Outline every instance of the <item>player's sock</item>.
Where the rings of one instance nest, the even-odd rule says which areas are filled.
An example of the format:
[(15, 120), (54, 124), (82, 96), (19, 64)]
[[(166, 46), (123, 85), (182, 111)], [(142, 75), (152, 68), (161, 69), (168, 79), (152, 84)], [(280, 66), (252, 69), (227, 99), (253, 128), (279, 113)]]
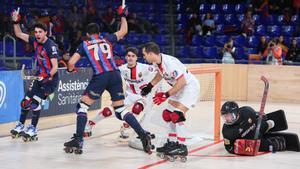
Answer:
[(98, 113), (90, 120), (95, 124), (97, 123), (105, 118), (103, 115), (104, 114)]
[(23, 124), (25, 123), (27, 115), (29, 111), (30, 110), (22, 110), (21, 113), (19, 121)]
[(76, 135), (81, 138), (83, 137), (83, 135), (86, 123), (87, 123), (87, 113), (83, 112), (78, 112), (77, 115), (77, 120), (76, 131)]
[(178, 122), (180, 123), (176, 123), (176, 127), (177, 139), (180, 144), (184, 144), (186, 139), (186, 131), (184, 122)]
[(168, 137), (169, 141), (174, 141), (174, 143), (177, 139), (176, 128), (175, 129), (175, 124), (171, 122), (169, 122), (168, 127)]
[(35, 128), (37, 126), (40, 115), (40, 110), (36, 111), (33, 111), (32, 114), (32, 119), (31, 123)]
[(125, 114), (123, 118), (125, 122), (127, 122), (130, 126), (130, 127), (134, 129), (134, 130), (138, 135), (143, 134), (145, 133), (144, 129), (141, 126), (132, 113), (129, 112)]

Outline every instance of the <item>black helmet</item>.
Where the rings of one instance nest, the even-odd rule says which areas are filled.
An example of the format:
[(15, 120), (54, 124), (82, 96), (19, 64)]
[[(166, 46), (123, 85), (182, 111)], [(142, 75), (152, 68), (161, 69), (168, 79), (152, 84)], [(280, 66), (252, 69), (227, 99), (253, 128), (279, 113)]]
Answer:
[(229, 113), (233, 113), (233, 111), (237, 111), (239, 107), (237, 103), (233, 101), (229, 101), (225, 102), (222, 106), (221, 111), (221, 115), (223, 115)]
[[(221, 112), (222, 117), (225, 122), (225, 124), (231, 125), (235, 123), (237, 121), (238, 117), (238, 113), (239, 107), (237, 103), (233, 101), (228, 101), (226, 102), (222, 105)], [(228, 116), (227, 114), (231, 114), (231, 116), (228, 120)], [(227, 115), (227, 119), (225, 116)]]

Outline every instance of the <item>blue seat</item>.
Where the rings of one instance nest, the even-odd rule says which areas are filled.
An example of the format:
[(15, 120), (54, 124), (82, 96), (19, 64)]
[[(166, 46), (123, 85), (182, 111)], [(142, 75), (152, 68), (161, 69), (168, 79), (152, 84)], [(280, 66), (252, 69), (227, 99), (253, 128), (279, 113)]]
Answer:
[(268, 29), (268, 34), (271, 36), (276, 37), (281, 35), (281, 27), (274, 25), (273, 26), (269, 26)]
[(176, 7), (176, 13), (182, 13), (186, 10), (184, 10), (184, 5), (182, 4), (177, 4)]
[(247, 60), (248, 58), (248, 56), (245, 52), (243, 47), (239, 47), (237, 48), (236, 49), (236, 54), (237, 54), (235, 59), (238, 60)]
[(224, 25), (220, 24), (218, 25), (216, 25), (215, 35), (216, 34), (223, 35), (224, 33)]
[(247, 38), (247, 41), (246, 46), (250, 48), (256, 48), (259, 43), (260, 39), (259, 41), (259, 37), (255, 36), (251, 36)]
[(270, 15), (266, 18), (265, 22), (266, 21), (264, 24), (270, 25), (274, 25), (276, 22), (277, 17), (274, 15)]
[(203, 41), (203, 37), (198, 35), (194, 35), (192, 39), (192, 41), (191, 45), (194, 46), (198, 46), (202, 45), (204, 40)]
[(291, 23), (292, 25), (296, 25), (300, 23), (300, 20), (299, 15), (293, 15), (291, 18)]
[(164, 35), (156, 35), (154, 38), (155, 41), (160, 45), (168, 45), (169, 43), (169, 37), (168, 37)]
[(291, 36), (296, 32), (296, 28), (292, 26), (282, 26), (282, 34), (285, 36)]
[(283, 15), (279, 15), (278, 17), (277, 15), (276, 21), (276, 25), (283, 25), (283, 17), (284, 19)]
[(31, 6), (33, 1), (31, 0), (22, 0), (22, 5)]
[(233, 25), (237, 23), (236, 19), (236, 15), (231, 14), (227, 14), (224, 16), (225, 22), (224, 21), (225, 25)]
[(187, 21), (187, 16), (184, 14), (178, 14), (176, 18), (176, 23), (186, 23)]
[(252, 16), (253, 20), (254, 20), (256, 25), (261, 25), (262, 24), (261, 21), (260, 15), (255, 14), (255, 15)]
[(255, 29), (255, 35), (264, 36), (265, 36), (267, 32), (266, 27), (262, 25), (258, 25)]
[(65, 7), (66, 8), (70, 8), (73, 4), (73, 0), (60, 0), (61, 6)]
[(175, 45), (179, 45), (180, 46), (185, 45), (185, 36), (183, 35), (177, 35), (177, 38), (175, 38)]
[(203, 48), (203, 58), (208, 59), (216, 59), (218, 55), (217, 48), (213, 47), (207, 47)]
[(236, 15), (237, 17), (237, 21), (240, 23), (244, 20), (245, 16), (244, 14), (238, 14)]
[(225, 35), (220, 35), (222, 36), (217, 36), (216, 39), (216, 45), (219, 47), (224, 47), (224, 44), (228, 41), (230, 37)]
[(185, 58), (190, 57), (190, 51), (189, 47), (183, 46), (176, 46), (175, 51), (176, 53), (176, 57), (181, 58)]
[(224, 20), (223, 15), (220, 14), (216, 14), (212, 17), (214, 17), (215, 24), (220, 24), (224, 23)]
[(202, 47), (190, 47), (190, 57), (193, 58), (199, 58), (203, 56), (203, 52)]
[(126, 36), (127, 43), (132, 44), (134, 45), (139, 44), (139, 40), (138, 36), (134, 33), (129, 33), (127, 37)]
[(46, 1), (36, 0), (34, 0), (34, 5), (38, 7), (43, 8), (47, 6), (47, 5)]
[(114, 46), (114, 54), (118, 55), (119, 56), (124, 56), (126, 52), (126, 49), (124, 45), (118, 45), (118, 44)]
[(202, 3), (199, 7), (199, 13), (201, 14), (205, 14), (209, 12), (210, 10), (210, 6), (206, 4), (204, 4)]
[(60, 5), (59, 1), (55, 0), (47, 0), (47, 5), (50, 7), (59, 7)]
[(143, 43), (146, 43), (150, 41), (152, 41), (152, 36), (149, 34), (142, 34), (139, 38), (141, 39), (139, 40)]
[(212, 4), (210, 8), (210, 11), (214, 14), (216, 14), (220, 12), (222, 8), (222, 6), (218, 4)]
[(246, 9), (246, 8), (245, 4), (236, 4), (235, 7), (235, 13), (241, 14), (245, 13)]
[(234, 5), (224, 4), (222, 6), (222, 11), (220, 11), (224, 14), (230, 14), (234, 13), (234, 7), (235, 9)]
[(213, 36), (206, 36), (204, 39), (204, 45), (208, 47), (211, 47), (216, 45), (216, 37), (212, 35)]
[(246, 42), (246, 38), (244, 36), (240, 35), (241, 36), (237, 36), (234, 40), (234, 46), (241, 47), (245, 47)]
[(16, 44), (16, 56), (18, 57), (22, 57), (26, 54), (25, 53), (24, 43), (20, 41), (17, 41)]

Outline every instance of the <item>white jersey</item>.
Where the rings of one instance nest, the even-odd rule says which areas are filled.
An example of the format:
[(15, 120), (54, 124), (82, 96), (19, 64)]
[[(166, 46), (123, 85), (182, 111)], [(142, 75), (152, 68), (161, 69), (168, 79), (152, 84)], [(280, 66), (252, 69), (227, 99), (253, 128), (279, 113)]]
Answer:
[(127, 64), (125, 64), (119, 67), (119, 69), (121, 73), (122, 78), (125, 80), (126, 84), (126, 92), (130, 92), (131, 93), (140, 95), (141, 89), (143, 87), (147, 85), (155, 76), (157, 72), (154, 66), (140, 63), (139, 64), (138, 62), (136, 66), (132, 68), (128, 68)]
[(169, 100), (172, 100), (178, 102), (182, 104), (189, 109), (193, 108), (197, 102), (200, 94), (200, 85), (198, 81), (193, 74), (189, 72), (183, 63), (182, 63), (176, 58), (169, 55), (161, 54), (162, 61), (160, 65), (155, 64), (160, 74), (167, 82), (169, 85), (174, 86), (177, 82), (177, 80), (181, 78), (185, 78), (186, 82), (186, 84), (183, 88), (173, 95), (169, 97)]
[(186, 81), (187, 85), (188, 84), (192, 81), (196, 79), (195, 78), (187, 69), (183, 63), (182, 63), (176, 58), (172, 56), (160, 53), (162, 61), (161, 64), (158, 65), (154, 63), (154, 64), (162, 77), (172, 86), (174, 86), (178, 79), (182, 77), (184, 77)]

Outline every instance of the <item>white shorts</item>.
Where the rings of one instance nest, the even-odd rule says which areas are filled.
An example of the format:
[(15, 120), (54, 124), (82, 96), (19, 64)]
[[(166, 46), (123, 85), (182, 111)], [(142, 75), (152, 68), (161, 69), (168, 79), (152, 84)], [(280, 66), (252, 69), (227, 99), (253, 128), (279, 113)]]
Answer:
[(175, 95), (170, 96), (169, 99), (180, 103), (182, 104), (189, 109), (189, 110), (193, 108), (197, 102), (200, 95), (200, 85), (197, 79), (194, 77), (195, 78), (182, 89), (178, 91)]

